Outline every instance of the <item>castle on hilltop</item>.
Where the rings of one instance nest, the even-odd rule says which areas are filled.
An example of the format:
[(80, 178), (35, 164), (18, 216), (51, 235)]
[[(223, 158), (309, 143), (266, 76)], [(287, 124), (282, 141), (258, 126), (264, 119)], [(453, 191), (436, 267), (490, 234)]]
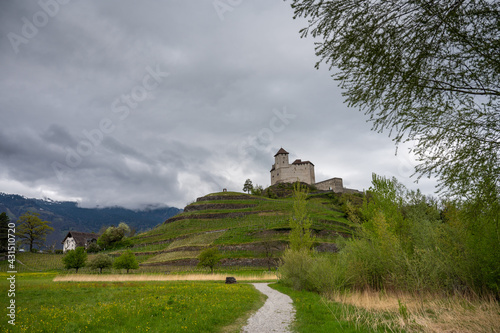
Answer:
[(331, 191), (340, 193), (347, 192), (357, 192), (357, 190), (347, 189), (343, 187), (343, 182), (342, 178), (333, 178), (316, 183), (315, 179), (314, 164), (309, 161), (303, 161), (300, 159), (296, 159), (293, 163), (289, 164), (289, 153), (282, 148), (274, 155), (275, 161), (270, 172), (271, 174), (271, 185), (274, 185), (278, 183), (293, 183), (298, 181), (313, 185), (319, 190)]

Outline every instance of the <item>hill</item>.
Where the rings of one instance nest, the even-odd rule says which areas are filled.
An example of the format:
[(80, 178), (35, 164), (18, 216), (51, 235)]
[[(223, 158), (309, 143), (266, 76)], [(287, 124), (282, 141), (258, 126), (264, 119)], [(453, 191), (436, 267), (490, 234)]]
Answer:
[[(288, 244), (289, 222), (293, 209), (293, 200), (289, 198), (280, 198), (274, 199), (234, 192), (222, 192), (207, 195), (199, 198), (193, 203), (185, 207), (184, 212), (168, 219), (160, 226), (131, 238), (133, 249), (143, 270), (148, 270), (148, 266), (155, 270), (169, 269), (173, 266), (194, 266), (198, 262), (196, 258), (203, 249), (216, 245), (223, 254), (222, 266), (239, 266), (272, 267), (276, 266), (276, 260)], [(340, 194), (329, 193), (308, 195), (308, 214), (313, 222), (313, 233), (316, 238), (315, 248), (319, 251), (336, 252), (336, 243), (339, 237), (350, 237), (354, 227), (340, 207)]]
[(55, 242), (57, 248), (62, 248), (61, 242), (68, 231), (73, 230), (87, 232), (98, 232), (102, 226), (118, 225), (122, 221), (128, 224), (131, 228), (141, 232), (152, 228), (160, 224), (167, 219), (183, 211), (173, 207), (152, 207), (148, 209), (138, 210), (132, 210), (120, 207), (96, 208), (80, 208), (76, 202), (61, 202), (57, 201), (28, 198), (18, 195), (0, 193), (0, 212), (6, 212), (12, 221), (16, 221), (23, 214), (28, 211), (40, 213), (40, 218), (52, 222), (51, 225), (56, 230), (47, 236), (47, 245), (51, 245)]

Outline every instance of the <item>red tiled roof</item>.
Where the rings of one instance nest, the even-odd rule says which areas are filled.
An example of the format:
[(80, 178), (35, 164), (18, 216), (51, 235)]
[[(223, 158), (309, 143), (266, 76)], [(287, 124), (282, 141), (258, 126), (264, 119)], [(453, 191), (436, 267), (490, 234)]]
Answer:
[(280, 148), (280, 150), (273, 156), (275, 157), (280, 154), (290, 154), (282, 148)]
[(75, 241), (77, 246), (84, 246), (87, 242), (87, 241), (95, 239), (96, 240), (98, 239), (99, 235), (94, 233), (90, 233), (73, 231), (69, 231), (68, 233), (62, 242), (63, 244), (66, 239), (67, 238), (72, 236)]
[(301, 159), (297, 159), (291, 164), (300, 164), (302, 162)]
[(294, 165), (301, 164), (310, 164), (315, 165), (312, 162), (308, 161), (302, 161), (301, 159), (297, 159), (291, 164), (296, 164)]

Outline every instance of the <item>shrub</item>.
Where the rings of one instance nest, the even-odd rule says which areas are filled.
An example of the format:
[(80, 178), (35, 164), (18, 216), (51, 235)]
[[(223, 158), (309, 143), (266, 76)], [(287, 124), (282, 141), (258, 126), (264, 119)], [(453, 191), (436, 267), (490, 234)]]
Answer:
[(299, 250), (304, 249), (309, 250), (313, 244), (315, 238), (311, 235), (310, 228), (313, 222), (307, 215), (307, 203), (308, 189), (297, 181), (294, 185), (293, 198), (294, 199), (293, 206), (293, 213), (289, 220), (291, 230), (289, 235), (290, 247), (294, 250)]
[(344, 275), (340, 267), (337, 267), (335, 257), (330, 254), (316, 254), (313, 259), (307, 275), (308, 284), (311, 291), (321, 292), (332, 291), (338, 289), (345, 284)]
[(110, 248), (109, 246), (110, 250), (112, 247), (113, 249), (120, 248), (126, 248), (134, 246), (129, 238), (125, 238), (121, 240), (112, 244)]
[(112, 267), (113, 263), (113, 262), (111, 257), (105, 254), (98, 254), (90, 261), (88, 266), (92, 269), (99, 269), (99, 273), (102, 273), (102, 269), (104, 268), (108, 268)]
[(312, 252), (305, 249), (299, 250), (286, 249), (282, 257), (282, 262), (278, 270), (279, 279), (286, 285), (298, 290), (304, 289), (307, 290), (311, 290), (311, 286), (308, 280), (307, 272), (311, 269), (313, 259)]
[(262, 196), (263, 192), (263, 187), (260, 185), (255, 185), (251, 190), (251, 194), (253, 195)]
[(320, 292), (330, 291), (338, 288), (342, 283), (342, 276), (336, 268), (334, 256), (326, 254), (319, 254), (313, 251), (309, 251), (305, 249), (296, 250), (287, 249), (283, 255), (281, 264), (278, 270), (278, 275), (281, 282), (288, 286), (298, 290), (304, 290)]
[(96, 242), (94, 242), (90, 243), (87, 247), (87, 253), (96, 253), (100, 251), (101, 250), (99, 246)]
[(139, 266), (136, 259), (134, 253), (133, 254), (131, 250), (128, 250), (123, 253), (120, 257), (116, 258), (113, 264), (113, 267), (117, 269), (126, 269), (128, 274), (130, 269), (137, 269), (140, 267)]
[(79, 268), (84, 267), (86, 263), (87, 257), (87, 253), (86, 253), (84, 248), (82, 247), (78, 247), (74, 250), (71, 250), (67, 252), (65, 256), (62, 259), (66, 269), (76, 268), (76, 272), (77, 274)]
[(118, 227), (111, 226), (107, 228), (98, 239), (97, 242), (101, 249), (110, 249), (128, 246), (130, 243), (126, 237), (126, 235), (130, 234), (130, 229), (127, 224), (121, 221)]
[(209, 267), (212, 273), (214, 269), (217, 265), (218, 265), (221, 259), (221, 256), (217, 247), (214, 247), (203, 250), (198, 257), (199, 261), (198, 266), (201, 267)]

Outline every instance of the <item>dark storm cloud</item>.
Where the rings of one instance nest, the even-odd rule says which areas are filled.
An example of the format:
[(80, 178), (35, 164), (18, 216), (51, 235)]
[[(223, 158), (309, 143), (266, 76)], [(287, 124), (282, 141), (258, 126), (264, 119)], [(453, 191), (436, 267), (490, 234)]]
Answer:
[(407, 154), (394, 155), (394, 145), (387, 137), (371, 132), (363, 114), (345, 107), (341, 93), (325, 68), (314, 70), (315, 59), (313, 40), (299, 38), (298, 31), (306, 23), (293, 20), (289, 4), (281, 1), (258, 0), (230, 4), (223, 10), (211, 1), (196, 2), (182, 1), (70, 1), (66, 4), (48, 0), (39, 2), (3, 1), (0, 5), (0, 115), (2, 122), (0, 133), (0, 191), (58, 199), (77, 199), (85, 206), (123, 205), (134, 208), (149, 204), (184, 205), (199, 196), (226, 188), (239, 191), (247, 177), (262, 185), (269, 185), (269, 172), (275, 152), (282, 146), (291, 152), (291, 159), (300, 158), (310, 160), (316, 165), (317, 178), (344, 177), (344, 183), (357, 188), (368, 188), (372, 171), (400, 177), (409, 184), (409, 167), (415, 164)]

